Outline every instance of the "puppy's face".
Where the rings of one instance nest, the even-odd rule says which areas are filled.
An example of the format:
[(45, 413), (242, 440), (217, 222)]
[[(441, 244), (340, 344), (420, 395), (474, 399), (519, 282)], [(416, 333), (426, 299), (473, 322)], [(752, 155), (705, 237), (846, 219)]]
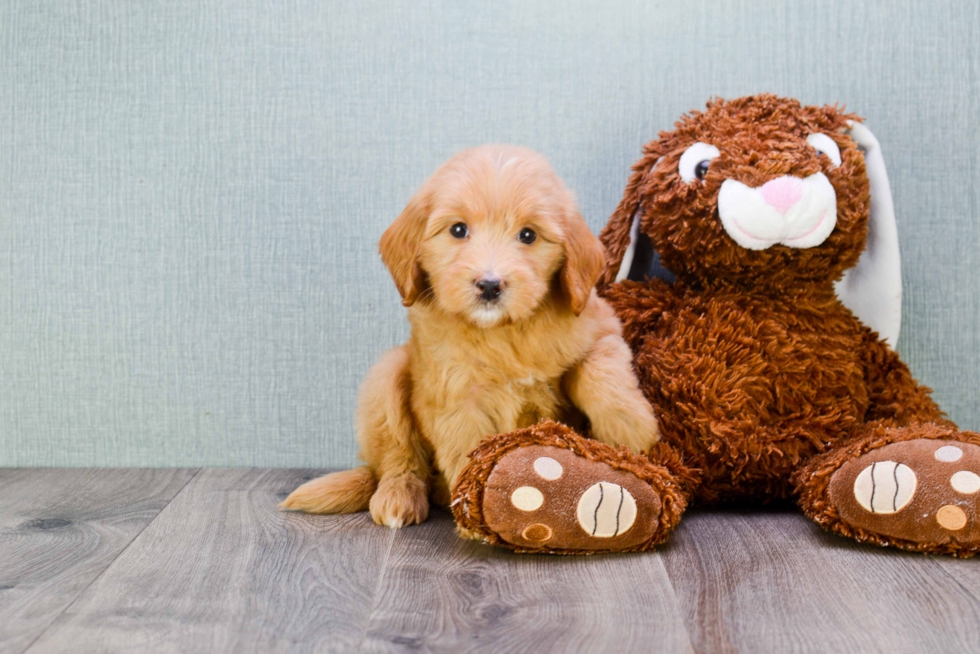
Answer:
[(581, 312), (603, 263), (601, 246), (580, 217), (571, 196), (542, 157), (526, 149), (503, 146), (485, 146), (460, 153), (437, 171), (381, 239), (381, 252), (401, 290), (406, 306), (416, 301), (432, 302), (443, 311), (485, 328), (520, 321), (532, 316), (553, 289), (557, 288), (571, 310)]
[(427, 274), (434, 300), (444, 312), (458, 314), (482, 327), (491, 327), (504, 322), (516, 322), (531, 316), (549, 292), (551, 281), (564, 259), (563, 234), (558, 217), (561, 210), (554, 197), (535, 185), (534, 180), (522, 186), (504, 169), (504, 175), (480, 173), (452, 180), (439, 191), (436, 206), (429, 219), (419, 258), (421, 267)]

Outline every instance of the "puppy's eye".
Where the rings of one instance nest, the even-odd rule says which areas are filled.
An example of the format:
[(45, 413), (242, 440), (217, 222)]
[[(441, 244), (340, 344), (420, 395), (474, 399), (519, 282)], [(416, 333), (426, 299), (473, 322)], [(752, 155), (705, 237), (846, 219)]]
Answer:
[(702, 180), (707, 173), (711, 161), (721, 155), (720, 151), (714, 146), (701, 142), (697, 142), (690, 146), (681, 156), (678, 169), (682, 181), (689, 183), (695, 180)]
[(815, 133), (808, 136), (806, 140), (808, 144), (816, 150), (820, 154), (826, 155), (831, 161), (834, 168), (841, 165), (842, 159), (839, 148), (835, 141), (827, 135), (822, 133)]
[(521, 230), (518, 236), (519, 241), (525, 244), (529, 244), (533, 243), (536, 239), (536, 232), (529, 228), (525, 228)]
[(468, 235), (468, 227), (464, 222), (459, 222), (452, 225), (450, 229), (450, 232), (453, 237), (459, 239), (465, 239)]

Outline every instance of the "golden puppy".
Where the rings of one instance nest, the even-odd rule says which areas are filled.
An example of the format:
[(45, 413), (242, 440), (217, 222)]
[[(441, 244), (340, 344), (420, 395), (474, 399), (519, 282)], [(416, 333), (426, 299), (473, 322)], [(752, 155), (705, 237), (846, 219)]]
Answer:
[(313, 480), (294, 491), (281, 507), (316, 513), (343, 513), (369, 509), (376, 523), (396, 528), (426, 520), (430, 497), (442, 504), (469, 454), (485, 436), (528, 426), (546, 417), (581, 427), (588, 421), (593, 439), (644, 451), (659, 439), (656, 421), (632, 371), (632, 354), (621, 337), (621, 326), (611, 308), (592, 291), (604, 263), (603, 249), (579, 214), (572, 196), (542, 156), (522, 147), (489, 145), (460, 152), (435, 172), (381, 238), (380, 251), (408, 308), (412, 334), (407, 344), (387, 352), (369, 373), (361, 387), (357, 416), (357, 433), (365, 466)]

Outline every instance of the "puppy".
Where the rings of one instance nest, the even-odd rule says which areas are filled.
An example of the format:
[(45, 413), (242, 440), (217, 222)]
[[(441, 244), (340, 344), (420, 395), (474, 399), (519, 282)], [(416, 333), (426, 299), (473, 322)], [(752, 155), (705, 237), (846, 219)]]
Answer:
[(435, 172), (381, 237), (380, 252), (410, 313), (411, 335), (407, 343), (386, 353), (371, 370), (361, 387), (357, 415), (357, 434), (365, 466), (313, 480), (294, 491), (281, 507), (315, 513), (345, 513), (369, 509), (376, 523), (396, 528), (425, 521), (431, 499), (443, 505), (469, 454), (486, 435), (511, 431), (550, 418), (588, 430), (592, 438), (640, 452), (659, 440), (657, 423), (633, 373), (631, 352), (621, 337), (621, 326), (612, 309), (592, 291), (604, 263), (604, 251), (579, 214), (574, 199), (543, 157), (525, 148), (490, 144), (460, 152)]

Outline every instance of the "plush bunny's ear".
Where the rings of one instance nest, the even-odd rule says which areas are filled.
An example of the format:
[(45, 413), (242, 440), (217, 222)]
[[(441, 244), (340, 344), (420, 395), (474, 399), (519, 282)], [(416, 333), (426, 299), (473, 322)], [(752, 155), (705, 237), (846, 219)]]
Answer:
[(606, 253), (606, 264), (597, 282), (597, 288), (601, 292), (610, 284), (621, 281), (625, 275), (622, 271), (628, 272), (634, 256), (636, 236), (639, 232), (639, 194), (638, 187), (642, 179), (642, 173), (636, 170), (630, 178), (622, 198), (606, 225), (598, 235)]
[(615, 275), (614, 282), (619, 282), (628, 278), (636, 253), (637, 245), (637, 241), (640, 235), (640, 226), (642, 215), (642, 207), (638, 206), (634, 211), (630, 219), (631, 224), (628, 239), (628, 244), (622, 255), (618, 270), (612, 271)]
[(643, 177), (663, 159), (662, 155), (649, 165), (633, 173), (623, 198), (600, 237), (610, 258), (600, 281), (600, 287), (628, 279), (638, 281), (647, 279), (660, 278), (672, 283), (675, 278), (674, 274), (662, 266), (659, 255), (655, 250), (649, 237), (641, 231), (640, 226), (644, 212), (639, 197), (638, 189)]
[(897, 344), (901, 323), (902, 283), (899, 244), (894, 208), (889, 181), (879, 143), (871, 131), (864, 124), (848, 120), (850, 137), (856, 142), (864, 153), (871, 196), (867, 246), (855, 267), (848, 270), (836, 286), (837, 296), (862, 322), (875, 331), (894, 348)]
[(662, 152), (668, 146), (662, 142), (652, 142), (645, 147), (646, 155), (635, 165), (622, 199), (599, 237), (606, 250), (608, 261), (597, 285), (600, 291), (610, 284), (622, 281), (626, 279), (639, 281), (652, 278), (660, 278), (673, 282), (674, 275), (663, 267), (650, 239), (641, 231), (640, 226), (644, 213), (640, 197), (640, 188), (644, 179), (663, 158)]
[(676, 279), (676, 275), (671, 271), (663, 266), (660, 255), (655, 249), (651, 240), (648, 236), (640, 231), (640, 225), (643, 214), (642, 204), (633, 215), (629, 238), (629, 243), (623, 256), (622, 262), (616, 275), (615, 283), (626, 279), (633, 281), (641, 281), (655, 279), (661, 279), (672, 284)]

